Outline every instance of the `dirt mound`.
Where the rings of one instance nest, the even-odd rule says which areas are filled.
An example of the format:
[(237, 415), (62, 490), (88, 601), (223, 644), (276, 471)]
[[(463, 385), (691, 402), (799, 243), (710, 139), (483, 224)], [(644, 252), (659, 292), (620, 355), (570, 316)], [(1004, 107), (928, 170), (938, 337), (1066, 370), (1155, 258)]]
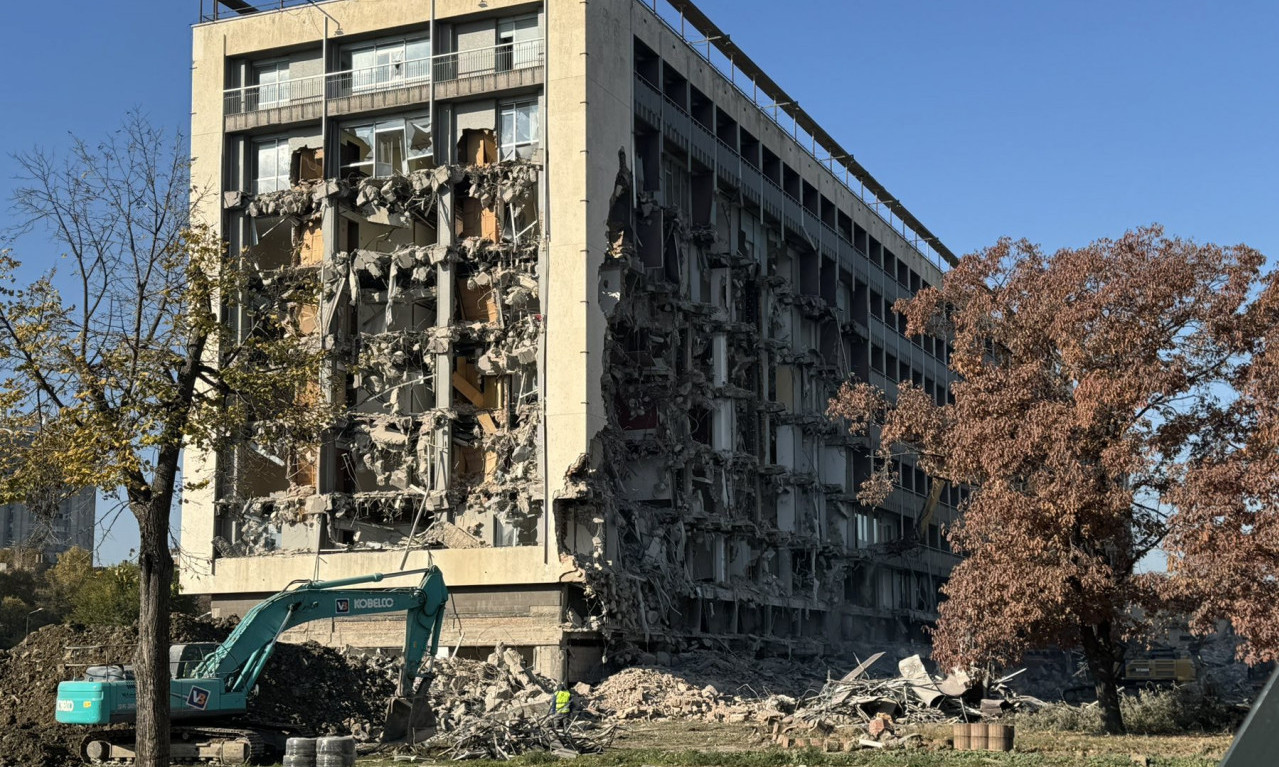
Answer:
[[(54, 720), (57, 683), (82, 677), (88, 665), (131, 662), (137, 635), (133, 627), (50, 625), (37, 630), (10, 651), (0, 651), (0, 767), (60, 767), (79, 764), (78, 749), (86, 728), (61, 725)], [(394, 691), (395, 668), (371, 665), (360, 657), (348, 658), (337, 651), (311, 643), (300, 645), (279, 643), (259, 682), (256, 695), (249, 700), (254, 721), (293, 725), (320, 734), (366, 732), (382, 723), (386, 698)], [(171, 634), (174, 642), (216, 642), (225, 639), (234, 624), (174, 616)]]
[(38, 629), (9, 651), (0, 651), (0, 765), (11, 766), (53, 767), (65, 764), (78, 764), (78, 745), (83, 733), (79, 729), (60, 725), (54, 721), (56, 689), (59, 682), (83, 672), (83, 667), (68, 667), (68, 647), (85, 648), (74, 652), (88, 663), (103, 662), (120, 657), (116, 651), (130, 652), (135, 639), (131, 629), (114, 627), (79, 628), (52, 624)]
[(249, 700), (249, 709), (255, 721), (292, 725), (317, 735), (351, 734), (368, 739), (384, 721), (387, 699), (394, 694), (399, 671), (398, 664), (372, 665), (365, 656), (348, 657), (336, 650), (311, 642), (300, 644), (279, 643), (259, 680), (257, 694)]

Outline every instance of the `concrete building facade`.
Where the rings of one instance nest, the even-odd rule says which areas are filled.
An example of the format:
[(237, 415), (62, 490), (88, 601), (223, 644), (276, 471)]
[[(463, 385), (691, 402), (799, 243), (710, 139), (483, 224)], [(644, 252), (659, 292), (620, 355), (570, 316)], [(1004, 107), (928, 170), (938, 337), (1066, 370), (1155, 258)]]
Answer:
[(90, 552), (94, 551), (95, 539), (96, 494), (94, 488), (86, 488), (59, 502), (57, 514), (47, 520), (39, 517), (24, 504), (14, 503), (0, 505), (0, 548), (20, 547), (39, 551), (47, 562), (55, 562), (58, 555), (73, 547), (78, 547)]
[[(285, 451), (250, 442), (218, 456), (187, 451), (186, 477), (207, 481), (184, 495), (181, 571), (184, 592), (211, 595), (215, 614), (234, 613), (297, 578), (334, 578), (439, 564), (450, 584), (459, 620), (447, 627), (445, 641), (475, 655), (504, 643), (551, 677), (588, 678), (612, 649), (673, 650), (709, 643), (761, 652), (805, 653), (908, 636), (936, 613), (937, 591), (955, 562), (940, 534), (961, 496), (902, 464), (895, 493), (878, 509), (858, 505), (855, 486), (870, 473), (870, 444), (824, 416), (826, 401), (850, 375), (887, 388), (910, 379), (943, 401), (950, 391), (944, 339), (905, 336), (891, 303), (939, 281), (945, 248), (689, 2), (467, 0), (331, 0), (315, 3), (205, 1), (206, 18), (193, 29), (193, 182), (216, 193), (200, 213), (260, 271), (263, 294), (287, 303), (290, 284), (319, 283), (320, 299), (289, 303), (298, 328), (334, 354), (314, 392), (344, 412), (320, 445)], [(292, 636), (339, 644), (399, 646), (402, 630), (390, 619), (300, 627)], [(253, 333), (252, 301), (226, 321)], [(735, 62), (725, 73), (705, 53)]]

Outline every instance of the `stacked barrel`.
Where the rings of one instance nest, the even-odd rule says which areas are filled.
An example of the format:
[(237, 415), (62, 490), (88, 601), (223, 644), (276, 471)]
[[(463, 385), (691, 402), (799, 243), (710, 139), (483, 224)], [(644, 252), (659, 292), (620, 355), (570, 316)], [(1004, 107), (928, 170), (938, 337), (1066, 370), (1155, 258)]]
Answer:
[(355, 740), (349, 736), (337, 737), (305, 738), (301, 737), (289, 738), (286, 742), (286, 749), (282, 767), (353, 767), (355, 760)]
[(955, 750), (966, 751), (1012, 751), (1014, 743), (1014, 729), (1012, 725), (985, 723), (965, 723), (953, 725), (953, 742)]

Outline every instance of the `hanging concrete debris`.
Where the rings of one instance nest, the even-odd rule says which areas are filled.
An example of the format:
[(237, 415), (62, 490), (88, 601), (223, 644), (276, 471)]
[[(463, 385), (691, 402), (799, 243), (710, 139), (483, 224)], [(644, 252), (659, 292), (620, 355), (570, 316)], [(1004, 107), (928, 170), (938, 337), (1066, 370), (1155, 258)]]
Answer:
[[(235, 452), (233, 492), (221, 499), (222, 517), (234, 532), (216, 544), (220, 556), (248, 556), (280, 551), (480, 547), (528, 542), (540, 508), (536, 440), (541, 418), (537, 363), (541, 332), (537, 167), (524, 162), (442, 166), (387, 178), (318, 179), (314, 150), (295, 152), (292, 188), (263, 194), (227, 193), (224, 207), (242, 211), (259, 234), (245, 255), (263, 274), (249, 304), (267, 312), (285, 302), (296, 320), (292, 328), (333, 352), (333, 366), (317, 391), (342, 414), (324, 445), (280, 457), (248, 442)], [(326, 237), (349, 247), (325, 246)]]

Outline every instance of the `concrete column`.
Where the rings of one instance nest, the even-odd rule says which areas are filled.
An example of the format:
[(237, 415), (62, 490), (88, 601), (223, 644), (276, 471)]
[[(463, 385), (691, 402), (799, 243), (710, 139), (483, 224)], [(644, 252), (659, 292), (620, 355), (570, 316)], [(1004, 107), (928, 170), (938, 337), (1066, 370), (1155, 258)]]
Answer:
[[(335, 434), (329, 429), (322, 438), (318, 457), (317, 476), (317, 492), (322, 494), (336, 492), (337, 464)], [(334, 279), (334, 257), (337, 251), (338, 231), (337, 208), (331, 206), (324, 209), (321, 222), (321, 229), (323, 244), (323, 262), (322, 273), (326, 279)], [(336, 348), (346, 330), (336, 319), (339, 315), (336, 305), (327, 307), (321, 299), (318, 322), (325, 349)], [(327, 402), (333, 403), (337, 396), (336, 388), (344, 383), (345, 371), (341, 370), (336, 362), (328, 362), (321, 369), (320, 389)], [(345, 305), (354, 301), (354, 297), (349, 296), (343, 291), (338, 293), (336, 304)]]
[(533, 671), (541, 675), (556, 681), (567, 681), (566, 654), (564, 648), (558, 645), (541, 645), (533, 647)]
[[(437, 266), (437, 309), (436, 326), (449, 328), (453, 321), (454, 289), (454, 264), (446, 260)], [(450, 186), (440, 190), (439, 196), (437, 228), (439, 245), (452, 247), (455, 243), (454, 214), (454, 189)], [(436, 354), (435, 367), (436, 384), (435, 389), (436, 407), (440, 409), (451, 408), (453, 399), (451, 379), (453, 364), (451, 345), (447, 353)], [(451, 483), (451, 427), (447, 424), (436, 429), (435, 438), (438, 465), (436, 490), (447, 490)]]

